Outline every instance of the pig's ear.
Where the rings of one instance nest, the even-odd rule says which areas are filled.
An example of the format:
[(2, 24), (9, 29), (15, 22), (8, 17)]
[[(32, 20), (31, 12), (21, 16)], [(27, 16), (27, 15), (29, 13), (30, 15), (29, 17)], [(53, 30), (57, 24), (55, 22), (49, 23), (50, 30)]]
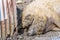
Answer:
[(23, 28), (28, 27), (31, 25), (34, 19), (32, 15), (27, 15), (23, 18), (22, 19), (22, 24)]
[(52, 30), (56, 27), (56, 25), (52, 23), (48, 24), (47, 24), (42, 33), (44, 34)]

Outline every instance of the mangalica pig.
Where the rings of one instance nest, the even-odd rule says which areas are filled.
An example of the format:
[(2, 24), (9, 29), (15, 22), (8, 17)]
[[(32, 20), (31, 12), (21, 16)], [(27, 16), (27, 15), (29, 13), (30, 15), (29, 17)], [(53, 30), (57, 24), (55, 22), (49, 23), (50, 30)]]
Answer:
[(46, 31), (52, 30), (57, 26), (55, 26), (56, 24), (59, 29), (60, 27), (60, 0), (36, 0), (34, 1), (28, 5), (27, 6), (24, 10), (22, 14), (22, 27), (25, 28), (29, 27), (28, 32), (29, 35), (36, 34), (40, 34)]

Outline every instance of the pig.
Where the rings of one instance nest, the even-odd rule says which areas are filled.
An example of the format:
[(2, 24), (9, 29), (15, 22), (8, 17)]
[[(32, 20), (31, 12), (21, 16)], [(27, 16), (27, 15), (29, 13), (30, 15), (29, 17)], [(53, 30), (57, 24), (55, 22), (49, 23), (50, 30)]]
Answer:
[(27, 33), (29, 34), (27, 35), (39, 34), (46, 33), (48, 31), (52, 30), (56, 30), (57, 26), (59, 30), (60, 28), (60, 0), (36, 0), (32, 2), (28, 5), (26, 7), (23, 11), (22, 14), (22, 27), (25, 28), (29, 28)]

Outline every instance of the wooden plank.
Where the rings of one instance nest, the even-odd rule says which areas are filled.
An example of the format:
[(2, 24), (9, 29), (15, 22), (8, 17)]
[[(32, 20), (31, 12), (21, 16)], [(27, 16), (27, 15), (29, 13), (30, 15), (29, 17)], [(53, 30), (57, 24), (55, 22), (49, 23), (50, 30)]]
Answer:
[(12, 7), (11, 0), (8, 0), (9, 10), (9, 19), (10, 31), (10, 35), (13, 35), (14, 24), (13, 20), (14, 22), (13, 18), (13, 14)]
[(17, 28), (18, 30), (17, 25), (17, 15), (16, 4), (16, 0), (12, 0), (14, 12), (14, 16), (13, 14), (14, 18), (14, 26), (16, 29), (16, 34), (18, 32)]
[(5, 27), (6, 31), (5, 29), (6, 35), (7, 37), (10, 33), (9, 26), (9, 21), (8, 10), (8, 1), (6, 0), (4, 0), (4, 8), (5, 20), (5, 25), (6, 29)]
[[(2, 9), (3, 13), (4, 21), (2, 21), (2, 31), (3, 29), (2, 34), (3, 32), (2, 36), (3, 35), (2, 39), (5, 40), (6, 36), (6, 31), (5, 27), (6, 29), (5, 22), (5, 15), (4, 10), (5, 12), (4, 7), (4, 0), (2, 0), (2, 5), (3, 9), (2, 7), (3, 11)], [(3, 25), (4, 25), (4, 26), (3, 27)]]
[(3, 0), (0, 0), (0, 3), (1, 7), (0, 5), (1, 17), (1, 36), (3, 40), (4, 40), (5, 36), (5, 29), (4, 18), (3, 6)]
[(15, 0), (0, 0), (0, 38), (1, 36), (2, 40), (6, 40), (5, 39), (8, 35), (9, 33), (12, 37), (14, 30), (14, 28), (17, 27), (17, 20), (16, 7)]
[(0, 22), (0, 39), (1, 37), (1, 20)]

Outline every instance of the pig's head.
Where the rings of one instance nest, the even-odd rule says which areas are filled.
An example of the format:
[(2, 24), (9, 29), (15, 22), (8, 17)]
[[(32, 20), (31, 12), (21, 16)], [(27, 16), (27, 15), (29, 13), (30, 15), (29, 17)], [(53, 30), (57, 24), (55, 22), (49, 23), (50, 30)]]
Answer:
[(39, 16), (41, 17), (37, 16), (39, 17), (35, 17), (31, 26), (30, 27), (28, 31), (28, 35), (33, 35), (38, 34), (42, 34), (43, 31), (46, 25), (47, 21), (47, 17), (45, 16)]

